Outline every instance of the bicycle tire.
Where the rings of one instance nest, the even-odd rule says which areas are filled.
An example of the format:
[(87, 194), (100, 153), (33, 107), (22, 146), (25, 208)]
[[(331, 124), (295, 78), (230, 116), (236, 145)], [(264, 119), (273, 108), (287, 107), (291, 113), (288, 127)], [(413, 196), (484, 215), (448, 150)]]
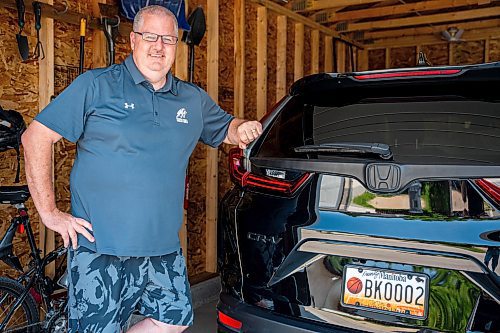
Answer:
[[(36, 333), (40, 332), (39, 317), (38, 309), (35, 301), (32, 295), (29, 293), (21, 304), (21, 305), (15, 312), (5, 328), (1, 333), (8, 332), (17, 332)], [(9, 308), (24, 291), (24, 286), (17, 281), (4, 277), (0, 277), (0, 298), (2, 301), (0, 305), (0, 323), (4, 321), (5, 316), (8, 312)]]

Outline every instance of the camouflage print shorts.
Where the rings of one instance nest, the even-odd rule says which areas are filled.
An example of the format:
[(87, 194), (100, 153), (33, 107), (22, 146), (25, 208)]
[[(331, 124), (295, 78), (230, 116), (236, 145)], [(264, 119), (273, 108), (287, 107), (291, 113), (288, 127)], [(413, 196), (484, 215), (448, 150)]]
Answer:
[(184, 258), (179, 251), (167, 255), (151, 257), (120, 257), (95, 253), (84, 247), (80, 247), (76, 250), (70, 250), (68, 255), (69, 283), (68, 293), (69, 301), (69, 333), (118, 333), (123, 329), (129, 317), (136, 309), (143, 315), (168, 324), (186, 326), (192, 325), (193, 315), (191, 297)]

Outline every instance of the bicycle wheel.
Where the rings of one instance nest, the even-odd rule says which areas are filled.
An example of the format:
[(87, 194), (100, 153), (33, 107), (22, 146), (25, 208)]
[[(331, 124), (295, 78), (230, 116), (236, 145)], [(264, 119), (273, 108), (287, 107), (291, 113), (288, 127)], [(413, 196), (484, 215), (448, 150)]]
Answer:
[[(35, 333), (40, 332), (39, 321), (39, 316), (36, 303), (32, 295), (29, 292), (28, 294), (20, 306), (16, 310), (1, 333), (20, 332)], [(14, 280), (8, 278), (0, 277), (0, 324), (4, 321), (11, 308), (22, 293), (24, 289), (23, 285)]]

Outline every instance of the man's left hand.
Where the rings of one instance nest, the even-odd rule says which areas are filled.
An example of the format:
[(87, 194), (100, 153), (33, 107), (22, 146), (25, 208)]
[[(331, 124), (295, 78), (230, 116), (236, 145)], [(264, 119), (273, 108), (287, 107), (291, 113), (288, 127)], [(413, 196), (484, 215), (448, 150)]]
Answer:
[(240, 124), (237, 129), (236, 133), (238, 141), (238, 144), (241, 149), (246, 149), (248, 145), (259, 137), (262, 133), (262, 126), (260, 122), (256, 121), (247, 121)]

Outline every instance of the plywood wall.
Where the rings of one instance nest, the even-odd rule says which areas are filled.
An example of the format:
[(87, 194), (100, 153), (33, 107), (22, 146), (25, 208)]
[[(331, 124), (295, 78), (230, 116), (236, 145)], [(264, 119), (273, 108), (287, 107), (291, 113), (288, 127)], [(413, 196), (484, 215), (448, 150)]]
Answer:
[[(433, 66), (444, 65), (462, 65), (483, 63), (485, 60), (485, 40), (471, 41), (457, 43), (439, 43), (427, 45), (420, 45), (420, 50), (425, 53), (427, 58)], [(417, 58), (417, 46), (405, 47), (382, 49), (369, 49), (369, 69), (372, 70), (386, 68), (386, 52), (390, 52), (390, 64), (389, 68), (394, 68), (411, 67), (415, 66)], [(489, 42), (489, 61), (500, 61), (500, 41), (492, 38)]]

